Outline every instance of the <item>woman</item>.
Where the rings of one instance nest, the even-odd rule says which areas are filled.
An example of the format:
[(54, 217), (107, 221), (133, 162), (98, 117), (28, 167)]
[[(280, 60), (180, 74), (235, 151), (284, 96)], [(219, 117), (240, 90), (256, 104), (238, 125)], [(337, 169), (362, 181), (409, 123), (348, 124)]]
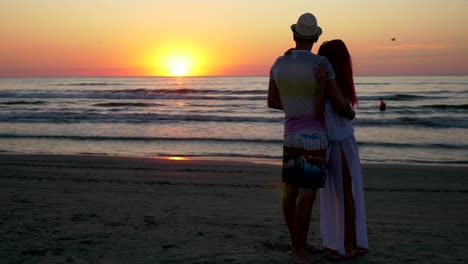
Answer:
[[(326, 257), (331, 260), (343, 260), (352, 258), (358, 255), (366, 254), (368, 250), (367, 229), (366, 225), (364, 199), (362, 174), (357, 144), (354, 137), (354, 130), (349, 119), (342, 117), (335, 112), (328, 101), (325, 108), (325, 123), (331, 147), (329, 166), (324, 189), (321, 190), (320, 198), (321, 212), (321, 233), (324, 247), (328, 252)], [(357, 105), (357, 100), (352, 73), (352, 65), (350, 55), (342, 40), (332, 40), (322, 44), (317, 55), (325, 56), (331, 64), (335, 72), (336, 80), (342, 94), (350, 101), (353, 106)], [(321, 80), (321, 73), (317, 73), (319, 78)]]

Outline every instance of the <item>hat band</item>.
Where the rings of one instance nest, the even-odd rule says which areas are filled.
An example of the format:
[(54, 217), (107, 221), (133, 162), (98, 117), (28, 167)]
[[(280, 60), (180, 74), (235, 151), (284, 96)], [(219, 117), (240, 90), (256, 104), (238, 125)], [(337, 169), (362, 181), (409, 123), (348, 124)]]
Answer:
[(291, 27), (291, 29), (296, 36), (303, 38), (316, 38), (320, 36), (321, 35), (321, 31), (320, 27), (317, 26), (314, 33), (311, 35), (306, 35), (299, 33), (296, 29), (296, 24), (293, 24)]

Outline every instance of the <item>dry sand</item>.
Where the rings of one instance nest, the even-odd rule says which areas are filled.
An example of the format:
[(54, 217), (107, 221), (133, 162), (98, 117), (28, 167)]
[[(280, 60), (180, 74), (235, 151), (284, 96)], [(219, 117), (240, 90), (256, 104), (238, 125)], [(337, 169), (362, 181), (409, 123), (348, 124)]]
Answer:
[[(282, 217), (281, 198), (280, 166), (226, 161), (173, 161), (143, 158), (53, 155), (0, 155), (0, 263), (290, 263), (287, 229)], [(468, 263), (468, 167), (454, 167), (384, 165), (364, 165), (364, 176), (370, 250), (368, 255), (345, 263)], [(311, 228), (310, 244), (319, 244), (318, 206), (316, 202)]]

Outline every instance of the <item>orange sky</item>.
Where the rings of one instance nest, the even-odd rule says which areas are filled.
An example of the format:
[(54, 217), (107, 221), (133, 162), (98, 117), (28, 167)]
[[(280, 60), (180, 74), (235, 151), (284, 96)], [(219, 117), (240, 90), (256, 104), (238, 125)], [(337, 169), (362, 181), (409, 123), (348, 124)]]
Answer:
[[(186, 75), (267, 75), (271, 65), (282, 52), (293, 45), (290, 27), (303, 12), (310, 12), (315, 14), (324, 32), (313, 51), (325, 40), (342, 38), (351, 50), (356, 75), (447, 74), (468, 74), (468, 0), (326, 0), (317, 1), (241, 0), (234, 1), (204, 0), (131, 0), (77, 0), (1, 0), (0, 8), (0, 77), (19, 76), (128, 76), (171, 75), (176, 58), (182, 58), (189, 69)], [(395, 36), (397, 41), (389, 40)]]

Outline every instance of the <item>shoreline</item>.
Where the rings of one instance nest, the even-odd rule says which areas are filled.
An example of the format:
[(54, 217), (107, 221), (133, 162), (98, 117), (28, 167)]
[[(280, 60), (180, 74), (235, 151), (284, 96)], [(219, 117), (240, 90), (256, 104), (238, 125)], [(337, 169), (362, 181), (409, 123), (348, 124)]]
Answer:
[[(261, 164), (267, 164), (281, 166), (282, 164), (282, 159), (246, 157), (229, 157), (225, 156), (221, 157), (211, 156), (165, 156), (123, 155), (99, 153), (24, 153), (14, 152), (0, 151), (0, 155), (26, 155), (49, 156), (74, 156), (107, 157), (144, 159), (169, 160), (177, 160), (181, 161), (184, 160), (205, 161), (212, 162), (216, 161), (227, 162), (241, 162)], [(393, 166), (403, 166), (440, 167), (442, 166), (455, 168), (459, 167), (468, 169), (468, 163), (447, 162), (443, 163), (431, 162), (393, 162), (361, 161), (361, 166), (372, 166), (376, 165)]]

